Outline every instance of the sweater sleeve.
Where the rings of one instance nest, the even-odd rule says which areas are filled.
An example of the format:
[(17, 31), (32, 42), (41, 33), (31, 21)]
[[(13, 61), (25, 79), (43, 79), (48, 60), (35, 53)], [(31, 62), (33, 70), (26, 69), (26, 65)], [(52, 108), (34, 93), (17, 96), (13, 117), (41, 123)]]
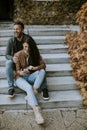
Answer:
[(19, 72), (21, 70), (20, 57), (20, 53), (19, 52), (14, 55), (14, 56), (18, 58), (17, 63), (15, 63), (16, 67), (16, 71)]
[(41, 69), (45, 69), (46, 67), (46, 66), (45, 62), (41, 56), (40, 57), (40, 64), (41, 65), (37, 66), (39, 70)]

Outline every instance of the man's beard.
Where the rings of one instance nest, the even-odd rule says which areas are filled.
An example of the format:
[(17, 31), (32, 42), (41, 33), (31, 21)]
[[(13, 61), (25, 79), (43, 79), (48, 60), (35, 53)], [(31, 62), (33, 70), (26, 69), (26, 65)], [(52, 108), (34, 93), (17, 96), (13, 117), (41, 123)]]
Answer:
[(14, 36), (17, 38), (21, 38), (22, 34), (23, 33), (14, 33)]

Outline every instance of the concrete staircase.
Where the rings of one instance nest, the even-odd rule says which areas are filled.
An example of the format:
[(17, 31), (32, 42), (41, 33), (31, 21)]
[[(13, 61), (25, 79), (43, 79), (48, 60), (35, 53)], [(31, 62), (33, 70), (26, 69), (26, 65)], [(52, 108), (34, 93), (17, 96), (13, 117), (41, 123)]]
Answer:
[[(67, 53), (67, 50), (68, 46), (64, 45), (65, 35), (66, 32), (68, 31), (75, 30), (79, 30), (78, 26), (50, 26), (52, 25), (46, 26), (37, 26), (33, 25), (35, 26), (25, 26), (25, 32), (30, 34), (34, 39), (36, 42), (41, 54), (46, 62), (47, 66), (46, 70), (47, 72), (47, 80), (50, 98), (50, 100), (48, 101), (43, 101), (40, 93), (38, 96), (38, 100), (40, 104), (40, 105), (43, 109), (47, 109), (64, 108), (81, 108), (82, 106), (82, 96), (81, 96), (79, 91), (76, 86), (76, 82), (72, 75), (72, 69), (69, 62), (70, 62), (70, 57)], [(11, 110), (22, 110), (30, 109), (30, 108), (24, 98), (26, 94), (17, 88), (16, 89), (16, 97), (12, 99), (9, 99), (8, 96), (7, 92), (8, 90), (8, 86), (6, 77), (5, 66), (5, 62), (6, 60), (4, 56), (5, 54), (5, 52), (7, 41), (13, 34), (12, 29), (12, 23), (10, 24), (4, 24), (4, 28), (1, 24), (0, 35), (0, 109)]]

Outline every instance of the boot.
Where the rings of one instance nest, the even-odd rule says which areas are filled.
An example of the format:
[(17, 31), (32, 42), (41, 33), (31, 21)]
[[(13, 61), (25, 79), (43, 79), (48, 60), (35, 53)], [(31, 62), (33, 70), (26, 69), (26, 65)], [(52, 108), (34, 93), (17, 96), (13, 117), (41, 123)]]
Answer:
[(33, 108), (35, 116), (35, 121), (36, 119), (37, 124), (43, 124), (44, 122), (44, 120), (41, 114), (40, 109), (38, 106), (34, 106)]

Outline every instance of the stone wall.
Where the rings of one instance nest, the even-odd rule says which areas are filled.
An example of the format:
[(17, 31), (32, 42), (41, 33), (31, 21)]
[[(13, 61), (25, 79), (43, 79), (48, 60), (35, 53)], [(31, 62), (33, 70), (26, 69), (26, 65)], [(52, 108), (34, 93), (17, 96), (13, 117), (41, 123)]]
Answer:
[(57, 0), (59, 1), (52, 0), (48, 1), (50, 0), (43, 1), (31, 0), (14, 0), (14, 21), (16, 20), (20, 20), (24, 22), (25, 24), (36, 25), (57, 25), (72, 24), (76, 24), (76, 19), (75, 17), (77, 12), (80, 8), (82, 4), (86, 2), (86, 0)]
[(18, 110), (12, 111), (0, 111), (0, 130), (87, 130), (87, 109), (65, 109), (61, 110), (57, 109), (52, 109), (48, 110), (44, 110), (42, 113), (45, 120), (45, 124), (41, 126), (42, 125), (37, 125), (36, 121), (35, 123), (34, 115), (32, 111), (16, 111)]

